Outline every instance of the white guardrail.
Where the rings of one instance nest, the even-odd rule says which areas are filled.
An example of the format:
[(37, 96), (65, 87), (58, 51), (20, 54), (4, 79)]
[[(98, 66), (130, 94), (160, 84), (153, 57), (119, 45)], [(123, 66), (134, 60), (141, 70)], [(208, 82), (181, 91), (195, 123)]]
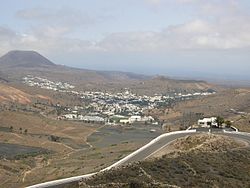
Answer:
[(62, 179), (56, 180), (51, 181), (38, 184), (26, 187), (29, 188), (45, 188), (47, 187), (60, 185), (69, 183), (79, 181), (84, 178), (88, 178), (96, 174), (97, 173), (92, 173), (84, 175), (83, 175), (71, 177)]
[(239, 131), (236, 127), (232, 126), (230, 127), (235, 130), (236, 132), (240, 132)]
[(45, 188), (47, 187), (60, 185), (74, 182), (79, 181), (82, 179), (91, 177), (92, 176), (100, 172), (102, 172), (118, 166), (130, 158), (134, 156), (148, 147), (152, 145), (164, 137), (165, 137), (176, 134), (187, 133), (194, 133), (197, 131), (195, 130), (186, 130), (182, 131), (178, 131), (167, 133), (165, 133), (157, 137), (151, 141), (147, 144), (120, 160), (108, 167), (97, 172), (84, 175), (76, 176), (63, 179), (55, 180), (38, 184), (26, 187), (29, 188)]

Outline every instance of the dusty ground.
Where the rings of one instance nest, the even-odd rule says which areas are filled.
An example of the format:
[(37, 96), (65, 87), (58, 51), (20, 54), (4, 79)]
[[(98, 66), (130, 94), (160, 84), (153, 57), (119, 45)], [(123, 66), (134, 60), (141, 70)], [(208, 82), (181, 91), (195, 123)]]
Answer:
[(5, 84), (1, 83), (0, 84), (0, 102), (3, 103), (8, 102), (12, 102), (22, 104), (28, 104), (32, 102), (32, 101), (36, 99), (40, 99), (44, 100), (51, 101), (51, 98), (45, 95), (37, 94), (34, 95), (27, 93), (24, 91), (10, 85)]
[(233, 123), (232, 124), (240, 130), (238, 131), (250, 132), (250, 114), (246, 115), (236, 115), (231, 117), (230, 119)]
[(4, 84), (0, 83), (0, 102), (6, 101), (10, 101), (17, 102), (22, 104), (26, 104), (31, 102), (31, 100), (32, 96), (22, 91), (12, 87), (8, 86)]

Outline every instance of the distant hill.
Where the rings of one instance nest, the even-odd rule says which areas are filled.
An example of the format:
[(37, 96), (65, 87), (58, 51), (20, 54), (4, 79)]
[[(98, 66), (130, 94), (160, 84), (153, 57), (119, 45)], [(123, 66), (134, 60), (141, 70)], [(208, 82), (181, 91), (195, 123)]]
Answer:
[(1, 80), (13, 82), (20, 82), (24, 76), (29, 75), (39, 76), (54, 81), (68, 82), (76, 86), (80, 89), (93, 90), (102, 90), (119, 91), (125, 88), (130, 88), (139, 93), (155, 93), (159, 93), (171, 91), (188, 91), (190, 90), (195, 91), (206, 90), (215, 87), (203, 81), (187, 80), (176, 80), (161, 76), (153, 77), (139, 74), (117, 71), (101, 71), (82, 69), (69, 67), (55, 64), (40, 54), (34, 51), (11, 51), (0, 58), (0, 76)]
[(32, 100), (37, 99), (41, 99), (50, 100), (50, 98), (46, 96), (38, 95), (31, 95), (25, 92), (13, 87), (3, 83), (0, 83), (0, 103), (6, 103), (10, 102), (22, 104), (27, 104), (32, 102)]
[(151, 78), (152, 77), (140, 74), (132, 73), (128, 72), (114, 71), (99, 71), (97, 72), (106, 78), (112, 80), (119, 79), (117, 80), (121, 79), (126, 80), (128, 79), (143, 80)]
[(81, 69), (64, 66), (55, 64), (48, 59), (37, 52), (33, 51), (20, 51), (14, 50), (16, 51), (11, 51), (1, 57), (0, 58), (0, 70), (5, 73), (5, 77), (0, 78), (6, 79), (8, 76), (12, 81), (20, 80), (24, 76), (28, 74), (39, 76), (44, 76), (51, 79), (55, 80), (66, 81), (70, 81), (75, 83), (79, 81), (87, 82), (91, 81), (92, 82), (104, 82), (116, 80), (119, 81), (123, 80), (140, 79), (144, 79), (147, 77), (142, 75), (130, 73), (115, 71), (100, 71)]
[(5, 56), (0, 57), (0, 67), (14, 68), (19, 67), (43, 67), (56, 66), (56, 65), (46, 58), (38, 53), (34, 51), (11, 51), (4, 55)]
[(133, 88), (141, 93), (141, 94), (146, 92), (146, 91), (150, 92), (149, 94), (159, 93), (170, 92), (183, 93), (192, 92), (207, 91), (211, 89), (216, 91), (220, 88), (216, 86), (207, 82), (198, 80), (182, 80), (172, 79), (168, 77), (162, 76), (157, 76), (150, 79), (144, 80), (144, 81), (140, 83), (142, 84), (134, 85), (130, 88)]

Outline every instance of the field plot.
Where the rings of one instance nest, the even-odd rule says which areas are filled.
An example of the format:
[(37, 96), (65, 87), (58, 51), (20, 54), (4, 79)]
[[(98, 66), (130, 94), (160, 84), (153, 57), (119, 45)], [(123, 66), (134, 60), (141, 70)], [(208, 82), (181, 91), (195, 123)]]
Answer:
[[(148, 126), (143, 125), (143, 126), (123, 127), (118, 127), (107, 126), (103, 127), (96, 132), (92, 134), (92, 135), (88, 137), (88, 142), (92, 144), (95, 147), (105, 147), (116, 144), (127, 142), (135, 142), (139, 144), (143, 144), (162, 134), (162, 130), (158, 125), (158, 127), (151, 125), (146, 125)], [(152, 129), (156, 130), (154, 132), (150, 132), (151, 128)]]
[[(51, 179), (57, 178), (58, 174), (54, 172), (62, 167), (66, 163), (68, 158), (74, 158), (72, 154), (80, 150), (84, 151), (91, 147), (86, 143), (87, 136), (98, 130), (98, 126), (88, 125), (78, 122), (71, 122), (54, 120), (46, 118), (40, 115), (36, 115), (27, 113), (4, 111), (6, 112), (0, 112), (0, 158), (0, 187), (20, 187), (31, 184), (35, 181), (44, 181), (46, 178)], [(73, 169), (78, 168), (78, 164), (72, 164)], [(34, 175), (40, 178), (29, 178)], [(63, 163), (56, 165), (61, 159)], [(71, 176), (68, 173), (67, 176)]]
[(49, 151), (45, 149), (36, 147), (32, 147), (15, 144), (1, 143), (0, 144), (0, 158), (11, 159), (16, 159), (27, 156), (33, 156), (45, 153), (48, 153)]

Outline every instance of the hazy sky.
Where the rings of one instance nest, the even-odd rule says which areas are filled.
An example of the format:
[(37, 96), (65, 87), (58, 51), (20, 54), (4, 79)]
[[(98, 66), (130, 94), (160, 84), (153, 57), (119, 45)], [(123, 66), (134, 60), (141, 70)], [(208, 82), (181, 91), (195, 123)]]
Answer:
[(139, 73), (172, 75), (177, 76), (209, 77), (246, 79), (250, 81), (250, 0), (244, 0), (70, 0), (10, 0), (1, 2), (0, 13), (0, 56), (13, 49), (28, 50), (36, 50), (58, 64), (94, 69), (130, 71)]

